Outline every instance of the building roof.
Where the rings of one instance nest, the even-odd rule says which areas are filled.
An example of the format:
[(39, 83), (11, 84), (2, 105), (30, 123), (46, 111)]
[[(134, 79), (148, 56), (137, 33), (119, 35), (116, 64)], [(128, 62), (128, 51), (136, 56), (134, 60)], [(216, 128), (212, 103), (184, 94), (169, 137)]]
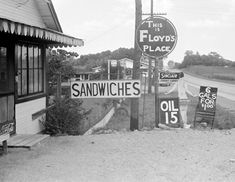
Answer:
[(36, 3), (39, 11), (41, 15), (42, 19), (46, 26), (48, 28), (62, 33), (63, 32), (56, 13), (53, 5), (51, 1), (52, 0), (35, 0)]
[[(10, 10), (6, 16), (0, 15), (0, 32), (2, 32), (24, 36), (36, 37), (37, 38), (43, 39), (47, 41), (49, 46), (61, 47), (64, 46), (83, 46), (85, 42), (81, 39), (77, 38), (67, 35), (63, 34), (62, 29), (57, 16), (53, 5), (51, 0), (32, 0), (34, 4), (32, 5), (35, 5), (38, 11), (40, 17), (42, 21), (42, 24), (38, 23), (39, 24), (35, 24), (31, 21), (25, 21), (15, 17), (11, 18)], [(18, 4), (22, 1), (18, 0), (15, 0)], [(7, 8), (9, 6), (10, 8), (12, 7), (7, 4)], [(32, 8), (29, 6), (25, 8)], [(5, 3), (10, 3), (6, 1)]]

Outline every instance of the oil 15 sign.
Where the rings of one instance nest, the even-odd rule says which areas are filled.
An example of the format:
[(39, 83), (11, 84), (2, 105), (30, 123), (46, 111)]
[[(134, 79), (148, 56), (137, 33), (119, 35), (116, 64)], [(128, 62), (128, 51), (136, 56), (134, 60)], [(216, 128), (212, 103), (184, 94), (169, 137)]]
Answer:
[(160, 114), (161, 120), (160, 118), (161, 123), (167, 125), (171, 127), (180, 127), (179, 116), (179, 98), (160, 98)]

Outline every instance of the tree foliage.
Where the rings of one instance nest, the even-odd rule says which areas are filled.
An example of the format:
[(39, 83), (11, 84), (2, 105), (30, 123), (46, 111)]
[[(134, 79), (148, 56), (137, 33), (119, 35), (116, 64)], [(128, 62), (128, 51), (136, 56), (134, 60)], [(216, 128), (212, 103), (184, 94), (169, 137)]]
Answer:
[(82, 107), (82, 100), (78, 99), (75, 100), (70, 98), (67, 96), (63, 97), (65, 98), (60, 99), (56, 99), (54, 103), (54, 106), (46, 111), (47, 116), (45, 120), (41, 121), (41, 122), (44, 126), (44, 133), (52, 135), (59, 135), (64, 134), (73, 135), (77, 135), (81, 134), (80, 127), (81, 122), (91, 111), (92, 110), (87, 110)]
[(132, 48), (129, 49), (125, 48), (120, 48), (111, 52), (112, 51), (108, 50), (100, 53), (95, 54), (81, 55), (78, 61), (78, 65), (85, 66), (83, 65), (87, 65), (90, 68), (102, 65), (110, 59), (114, 59), (118, 60), (124, 58), (134, 59), (134, 49)]
[(84, 66), (85, 64), (91, 71), (91, 68), (98, 66), (99, 66), (104, 62), (109, 59), (110, 59), (111, 53), (111, 51), (107, 50), (109, 51), (105, 51), (100, 53), (95, 54), (81, 55), (78, 61), (78, 65)]
[(196, 65), (214, 66), (235, 66), (235, 62), (224, 59), (223, 57), (216, 52), (211, 52), (207, 55), (200, 55), (197, 51), (194, 55), (193, 51), (189, 50), (188, 49), (185, 53), (185, 55), (182, 63), (177, 66), (180, 68), (185, 68), (189, 66)]
[(66, 50), (60, 49), (56, 49), (58, 50), (49, 50), (49, 56), (48, 67), (49, 65), (48, 74), (48, 79), (50, 83), (55, 84), (58, 77), (60, 74), (62, 80), (66, 80), (74, 75), (74, 70), (70, 61), (72, 59), (76, 56), (78, 56), (78, 54), (73, 52), (67, 52)]
[(120, 48), (112, 52), (111, 57), (111, 59), (119, 60), (124, 58), (128, 58), (134, 60), (135, 56), (134, 58), (134, 49), (132, 48), (129, 49), (125, 48)]

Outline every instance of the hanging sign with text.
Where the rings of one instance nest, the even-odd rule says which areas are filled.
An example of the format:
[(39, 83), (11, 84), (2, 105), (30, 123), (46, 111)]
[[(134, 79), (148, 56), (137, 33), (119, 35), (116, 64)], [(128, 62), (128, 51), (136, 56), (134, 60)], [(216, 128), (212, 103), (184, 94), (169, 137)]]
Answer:
[(217, 94), (218, 89), (214, 87), (204, 86), (200, 86), (199, 97), (199, 110), (200, 112), (211, 113), (215, 112), (216, 108), (216, 104)]
[(71, 98), (127, 98), (140, 97), (141, 95), (141, 85), (140, 80), (118, 80), (102, 81), (98, 81), (94, 80), (92, 81), (84, 81), (80, 82), (80, 81), (75, 82), (71, 82)]
[(161, 117), (160, 121), (161, 123), (171, 127), (176, 127), (174, 128), (180, 127), (179, 116), (179, 98), (160, 98), (160, 117)]
[(179, 72), (160, 72), (159, 77), (159, 79), (164, 80), (178, 80), (180, 78), (180, 74), (182, 73)]
[(173, 24), (167, 19), (163, 17), (159, 16), (154, 16), (146, 19), (142, 21), (142, 22), (137, 29), (136, 36), (136, 41), (140, 49), (145, 55), (156, 58), (161, 58), (166, 56), (172, 52), (175, 47), (177, 40), (177, 33), (175, 28)]

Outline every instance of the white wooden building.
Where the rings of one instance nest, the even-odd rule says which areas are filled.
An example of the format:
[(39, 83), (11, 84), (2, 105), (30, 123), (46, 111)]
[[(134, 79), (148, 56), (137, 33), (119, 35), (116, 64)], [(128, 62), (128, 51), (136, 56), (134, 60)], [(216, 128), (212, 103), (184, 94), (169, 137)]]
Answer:
[(43, 130), (39, 120), (43, 117), (46, 106), (47, 84), (47, 75), (46, 77), (48, 47), (55, 46), (83, 46), (84, 43), (82, 39), (75, 38), (71, 36), (65, 35), (63, 33), (51, 0), (0, 0), (0, 136), (8, 133), (12, 134), (35, 134)]

